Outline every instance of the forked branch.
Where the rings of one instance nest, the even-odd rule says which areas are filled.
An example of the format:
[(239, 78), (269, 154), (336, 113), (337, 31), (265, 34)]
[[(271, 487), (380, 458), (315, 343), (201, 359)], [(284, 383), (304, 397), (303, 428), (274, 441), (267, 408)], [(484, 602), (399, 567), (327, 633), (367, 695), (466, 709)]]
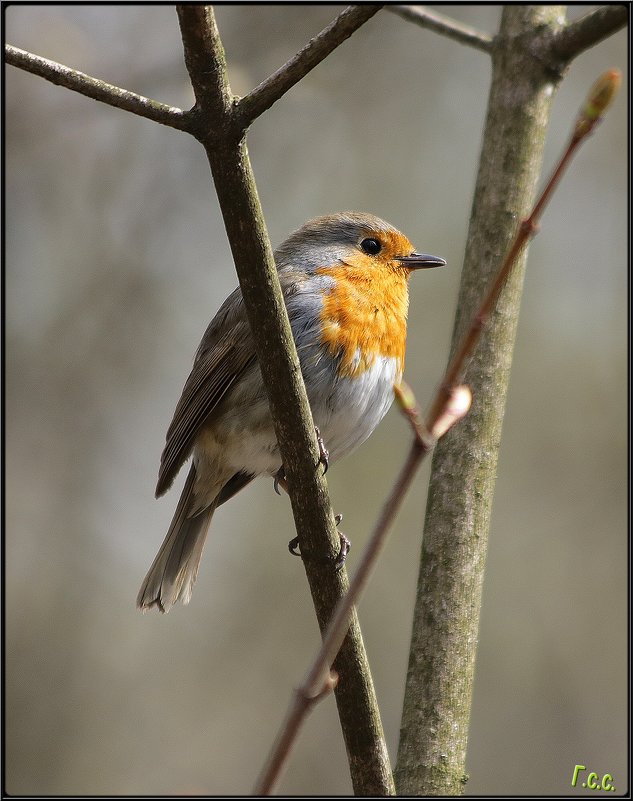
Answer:
[(558, 57), (567, 61), (571, 60), (626, 25), (628, 18), (628, 10), (625, 4), (618, 5), (604, 5), (588, 13), (567, 25), (556, 34), (550, 45), (552, 52)]
[[(241, 99), (232, 98), (232, 107), (226, 111), (231, 114), (231, 125), (243, 132), (259, 116), (269, 108), (367, 21), (381, 9), (382, 4), (347, 6), (330, 24), (311, 40), (291, 59)], [(194, 133), (196, 117), (191, 111), (185, 111), (136, 94), (56, 62), (7, 44), (5, 48), (5, 59), (7, 63), (98, 101), (177, 129)], [(204, 70), (195, 68), (193, 72), (199, 76), (204, 75)]]
[[(578, 19), (563, 26), (560, 31), (553, 36), (549, 36), (542, 44), (544, 50), (542, 57), (566, 64), (585, 51), (626, 25), (628, 18), (628, 10), (625, 4), (603, 5)], [(492, 52), (495, 42), (494, 37), (438, 12), (419, 5), (387, 5), (386, 9), (406, 20), (463, 44), (488, 53)]]

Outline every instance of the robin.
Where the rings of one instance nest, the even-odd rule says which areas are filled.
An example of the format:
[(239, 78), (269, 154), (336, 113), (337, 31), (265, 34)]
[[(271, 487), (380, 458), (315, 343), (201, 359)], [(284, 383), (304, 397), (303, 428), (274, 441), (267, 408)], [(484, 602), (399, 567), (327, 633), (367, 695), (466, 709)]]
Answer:
[[(315, 424), (328, 450), (329, 463), (353, 451), (370, 436), (393, 402), (393, 385), (400, 382), (404, 367), (409, 276), (413, 270), (447, 264), (442, 258), (416, 253), (409, 239), (389, 224), (371, 214), (348, 212), (314, 218), (288, 237), (275, 252), (275, 260)], [(189, 603), (213, 511), (261, 474), (282, 475), (280, 454), (240, 289), (236, 289), (223, 303), (204, 334), (166, 436), (159, 470), (156, 498), (167, 492), (184, 462), (192, 455), (192, 463), (168, 533), (138, 592), (137, 605), (142, 611), (155, 606), (166, 613), (177, 600)]]

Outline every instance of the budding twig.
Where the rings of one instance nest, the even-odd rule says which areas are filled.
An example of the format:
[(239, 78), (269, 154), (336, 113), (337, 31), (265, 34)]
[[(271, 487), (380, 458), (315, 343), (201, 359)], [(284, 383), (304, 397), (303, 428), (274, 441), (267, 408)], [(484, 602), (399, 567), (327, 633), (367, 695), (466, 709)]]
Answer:
[(612, 69), (602, 75), (591, 89), (575, 123), (570, 140), (558, 163), (529, 216), (519, 224), (515, 238), (498, 272), (492, 282), (479, 309), (447, 369), (445, 376), (432, 403), (427, 418), (427, 425), (431, 430), (443, 411), (452, 390), (460, 380), (468, 360), (474, 351), (490, 314), (494, 309), (500, 294), (507, 282), (517, 257), (529, 239), (538, 232), (538, 222), (547, 203), (550, 199), (572, 157), (581, 143), (593, 130), (613, 100), (621, 82), (620, 70)]

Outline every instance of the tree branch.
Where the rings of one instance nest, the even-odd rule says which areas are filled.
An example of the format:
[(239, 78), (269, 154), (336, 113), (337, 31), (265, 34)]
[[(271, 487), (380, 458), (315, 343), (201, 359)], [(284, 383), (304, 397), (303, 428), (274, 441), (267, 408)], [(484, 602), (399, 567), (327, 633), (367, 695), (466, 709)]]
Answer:
[[(339, 599), (347, 593), (348, 583), (345, 571), (335, 571), (333, 563), (339, 549), (339, 538), (322, 470), (314, 468), (320, 458), (314, 428), (296, 351), (244, 140), (237, 137), (231, 117), (232, 96), (227, 80), (222, 46), (211, 7), (188, 4), (177, 7), (187, 64), (198, 102), (196, 132), (207, 152), (251, 328), (257, 332), (254, 340), (286, 473), (293, 512), (303, 551), (331, 556), (329, 563), (314, 559), (304, 561), (319, 624), (323, 632)], [(334, 666), (341, 679), (335, 692), (355, 792), (360, 795), (388, 795), (394, 792), (392, 774), (373, 685), (356, 613)]]
[(248, 128), (256, 118), (269, 108), (300, 80), (361, 26), (381, 9), (381, 4), (374, 5), (357, 5), (349, 6), (328, 26), (312, 39), (308, 43), (301, 51), (249, 93), (237, 102), (235, 111), (236, 120), (243, 130)]
[(458, 22), (447, 16), (434, 11), (432, 12), (421, 6), (403, 5), (388, 5), (384, 7), (406, 20), (427, 28), (447, 37), (485, 52), (491, 52), (493, 41), (492, 37), (472, 27)]
[[(487, 541), (502, 424), (527, 251), (522, 248), (467, 371), (466, 381), (473, 391), (473, 407), (461, 425), (444, 437), (435, 449), (429, 491), (396, 773), (398, 795), (441, 796), (462, 794)], [(495, 53), (485, 129), (451, 351), (456, 354), (482, 301), (482, 287), (488, 286), (515, 234), (516, 224), (528, 211), (540, 169), (546, 130), (556, 79), (515, 45), (518, 38), (541, 35), (544, 27), (557, 28), (561, 7), (505, 5)]]
[(571, 60), (626, 25), (628, 20), (628, 9), (625, 4), (619, 5), (606, 5), (592, 11), (558, 31), (550, 41), (551, 52), (557, 57), (567, 62)]
[(60, 64), (7, 44), (5, 48), (5, 59), (7, 63), (95, 100), (179, 130), (189, 130), (190, 114), (178, 108), (166, 105), (120, 88)]

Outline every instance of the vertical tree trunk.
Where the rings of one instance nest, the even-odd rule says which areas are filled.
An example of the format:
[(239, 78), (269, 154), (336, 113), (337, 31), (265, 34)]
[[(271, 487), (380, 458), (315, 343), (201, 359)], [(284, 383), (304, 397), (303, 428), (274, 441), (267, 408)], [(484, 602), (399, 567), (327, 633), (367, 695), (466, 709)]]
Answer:
[[(474, 406), (464, 421), (439, 442), (434, 458), (429, 493), (396, 774), (398, 795), (455, 795), (463, 792), (467, 742), (484, 567), (500, 436), (527, 252), (520, 256), (467, 373), (466, 380), (473, 390)], [(548, 37), (564, 23), (564, 6), (505, 6), (500, 29), (493, 48), (493, 74), (452, 347), (456, 347), (479, 304), (486, 287), (509, 246), (520, 220), (528, 214), (539, 176), (551, 102), (559, 75), (549, 74), (544, 64), (534, 57), (540, 37)]]

